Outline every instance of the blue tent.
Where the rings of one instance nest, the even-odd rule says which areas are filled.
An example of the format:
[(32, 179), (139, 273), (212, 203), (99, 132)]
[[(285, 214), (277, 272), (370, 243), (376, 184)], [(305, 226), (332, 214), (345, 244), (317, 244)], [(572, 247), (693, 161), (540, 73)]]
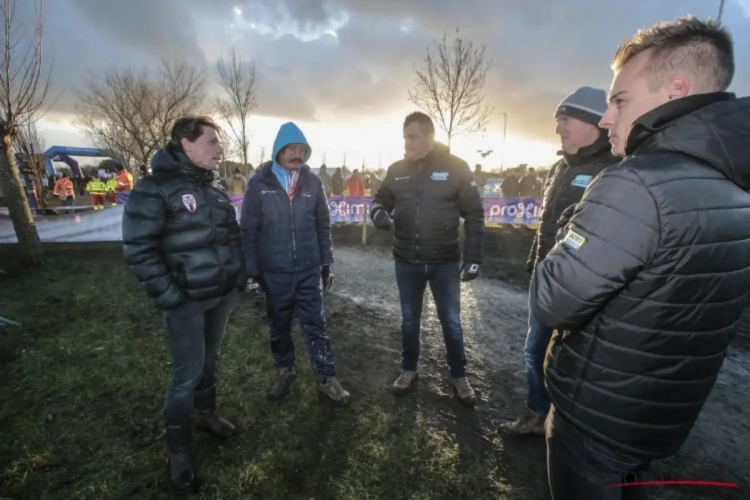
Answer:
[(124, 165), (125, 161), (110, 150), (94, 148), (67, 147), (63, 146), (51, 146), (45, 153), (45, 163), (48, 175), (53, 176), (57, 174), (54, 166), (53, 161), (63, 161), (69, 165), (74, 176), (79, 177), (83, 176), (78, 163), (71, 156), (94, 157), (111, 158)]

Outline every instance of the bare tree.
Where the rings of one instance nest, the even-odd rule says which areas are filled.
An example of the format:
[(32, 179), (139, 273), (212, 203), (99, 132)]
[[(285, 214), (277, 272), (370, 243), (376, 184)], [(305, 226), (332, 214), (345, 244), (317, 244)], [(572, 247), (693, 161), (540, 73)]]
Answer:
[(0, 132), (2, 139), (0, 146), (0, 188), (5, 198), (24, 262), (29, 266), (44, 263), (44, 253), (25, 191), (22, 185), (15, 159), (14, 142), (19, 127), (31, 120), (43, 106), (49, 89), (50, 71), (45, 67), (43, 53), (43, 39), (44, 27), (43, 0), (36, 2), (32, 36), (24, 32), (26, 18), (16, 18), (16, 0), (0, 0), (0, 38), (3, 52), (0, 56)]
[(484, 130), (488, 122), (491, 109), (486, 104), (483, 92), (491, 61), (486, 59), (484, 45), (476, 47), (470, 39), (462, 36), (456, 29), (455, 39), (450, 43), (446, 35), (431, 48), (427, 48), (426, 54), (421, 64), (415, 66), (416, 83), (413, 89), (409, 93), (409, 99), (434, 119), (447, 134), (449, 149), (453, 138), (463, 132), (478, 132)]
[(219, 76), (219, 83), (226, 96), (218, 97), (214, 100), (214, 107), (221, 118), (228, 123), (233, 137), (234, 147), (239, 153), (240, 159), (244, 164), (248, 164), (249, 142), (247, 123), (249, 115), (257, 105), (255, 88), (256, 76), (254, 63), (243, 61), (233, 48), (228, 61), (221, 57), (217, 62), (217, 69)]
[(177, 62), (164, 60), (156, 71), (149, 69), (138, 72), (130, 70), (110, 70), (99, 76), (90, 75), (84, 87), (76, 90), (80, 101), (78, 111), (78, 125), (98, 147), (109, 149), (124, 158), (134, 173), (139, 170), (133, 166), (147, 165), (152, 155), (167, 142), (174, 121), (181, 116), (206, 112), (202, 105), (204, 96), (205, 77), (202, 71), (182, 61)]
[(32, 182), (37, 195), (37, 201), (40, 208), (47, 208), (46, 199), (44, 193), (45, 191), (46, 167), (43, 155), (45, 148), (45, 144), (44, 140), (38, 132), (35, 120), (30, 120), (17, 128), (17, 133), (14, 139), (14, 150), (19, 152), (23, 159), (24, 168), (19, 167), (19, 172), (25, 175)]

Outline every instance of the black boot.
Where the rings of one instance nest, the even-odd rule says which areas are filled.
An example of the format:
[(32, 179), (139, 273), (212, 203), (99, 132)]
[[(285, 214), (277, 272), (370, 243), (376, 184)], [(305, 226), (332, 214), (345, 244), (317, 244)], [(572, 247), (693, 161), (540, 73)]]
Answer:
[(196, 411), (196, 427), (201, 430), (204, 430), (216, 437), (225, 438), (233, 436), (235, 432), (235, 427), (232, 423), (216, 414), (216, 386), (200, 391), (195, 391), (194, 396), (194, 407)]
[(194, 469), (190, 447), (192, 440), (192, 425), (187, 424), (179, 426), (166, 426), (166, 435), (168, 455), (168, 476), (170, 486), (174, 493), (179, 494), (191, 494), (197, 492), (199, 484)]

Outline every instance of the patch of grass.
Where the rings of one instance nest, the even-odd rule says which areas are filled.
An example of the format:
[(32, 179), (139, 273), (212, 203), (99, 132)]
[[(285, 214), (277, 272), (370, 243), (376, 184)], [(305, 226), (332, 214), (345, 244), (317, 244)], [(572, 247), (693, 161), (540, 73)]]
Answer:
[[(0, 329), (0, 402), (0, 496), (16, 498), (168, 498), (164, 490), (165, 467), (161, 409), (169, 372), (169, 359), (164, 342), (160, 314), (152, 307), (122, 261), (119, 249), (53, 254), (45, 267), (32, 273), (3, 262), (8, 274), (0, 275), (0, 314), (22, 323), (22, 327)], [(318, 499), (469, 499), (514, 497), (494, 459), (466, 451), (456, 438), (432, 422), (426, 410), (393, 403), (382, 388), (357, 388), (355, 401), (350, 408), (335, 409), (320, 401), (300, 340), (298, 352), (300, 375), (287, 402), (269, 403), (264, 396), (273, 376), (266, 324), (260, 309), (246, 298), (232, 316), (224, 345), (220, 370), (220, 411), (238, 425), (239, 435), (223, 443), (201, 434), (196, 438), (195, 455), (203, 485), (201, 498)]]

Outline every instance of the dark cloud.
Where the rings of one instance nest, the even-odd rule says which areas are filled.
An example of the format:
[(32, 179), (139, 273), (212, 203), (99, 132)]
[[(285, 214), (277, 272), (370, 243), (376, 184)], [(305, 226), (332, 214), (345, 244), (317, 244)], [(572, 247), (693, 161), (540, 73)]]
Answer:
[[(135, 67), (157, 62), (160, 57), (186, 57), (197, 65), (211, 66), (218, 55), (226, 54), (231, 46), (257, 63), (259, 113), (308, 120), (342, 120), (386, 113), (407, 108), (407, 92), (413, 81), (413, 63), (418, 62), (431, 41), (458, 27), (479, 44), (485, 44), (493, 63), (487, 87), (488, 102), (495, 108), (494, 129), (502, 125), (502, 113), (507, 112), (509, 133), (552, 139), (552, 116), (555, 105), (567, 94), (583, 84), (608, 88), (611, 79), (610, 60), (620, 42), (641, 27), (689, 13), (704, 17), (716, 15), (716, 2), (685, 0), (678, 2), (654, 2), (650, 0), (559, 0), (555, 2), (533, 2), (518, 0), (308, 0), (171, 0), (149, 1), (61, 0), (51, 3), (55, 21), (48, 24), (48, 45), (56, 58), (54, 79), (60, 88), (67, 88), (79, 81), (87, 69), (100, 70), (114, 65)], [(725, 7), (725, 20), (735, 36), (738, 71), (732, 90), (746, 95), (750, 90), (750, 20), (735, 1)], [(75, 103), (71, 93), (66, 93), (55, 110), (70, 113)], [(243, 19), (236, 19), (233, 8), (242, 9)], [(321, 34), (338, 26), (334, 34)]]

